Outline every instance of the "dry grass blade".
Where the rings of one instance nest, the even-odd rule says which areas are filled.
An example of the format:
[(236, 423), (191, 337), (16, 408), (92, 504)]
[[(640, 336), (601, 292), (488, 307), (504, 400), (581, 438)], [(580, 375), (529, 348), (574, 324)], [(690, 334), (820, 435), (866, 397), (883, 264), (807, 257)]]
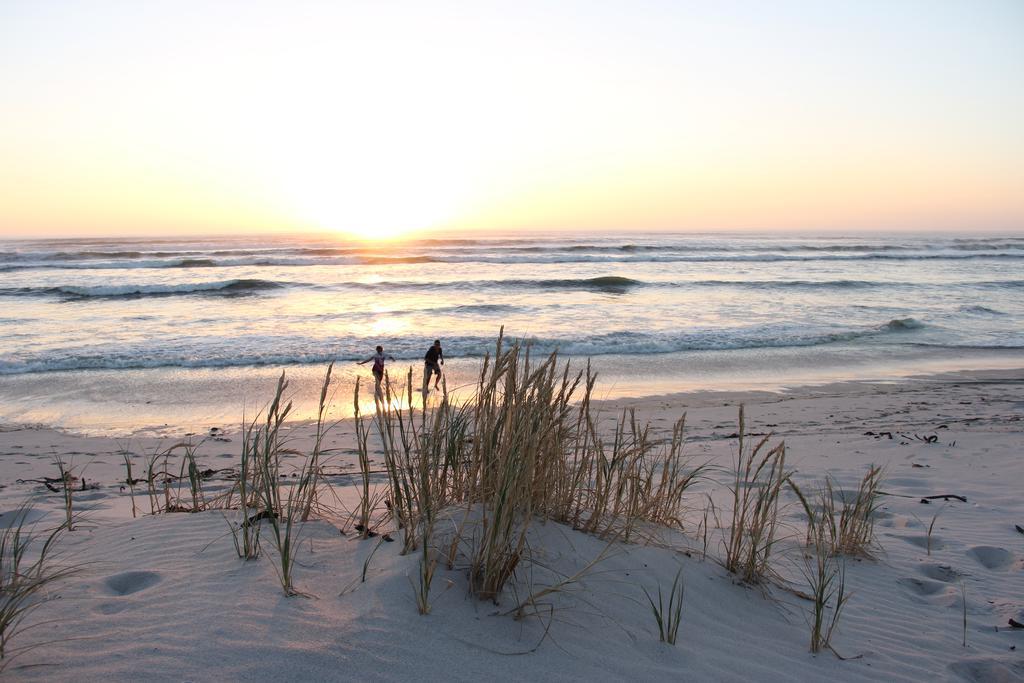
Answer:
[(73, 500), (73, 476), (71, 466), (64, 461), (58, 454), (53, 458), (59, 472), (65, 517), (65, 527), (68, 531), (72, 531), (74, 527)]
[[(53, 545), (67, 528), (66, 523), (47, 533), (38, 534), (26, 526), (33, 510), (30, 504), (24, 503), (14, 511), (10, 524), (0, 534), (0, 672), (4, 669), (14, 657), (27, 648), (11, 649), (11, 640), (24, 630), (23, 622), (27, 615), (49, 599), (43, 592), (50, 584), (73, 573), (74, 567), (53, 567), (50, 556)], [(42, 541), (38, 552), (33, 549), (41, 537)]]
[[(315, 441), (311, 454), (305, 456), (296, 482), (290, 484), (286, 495), (282, 495), (282, 455), (303, 455), (285, 446), (283, 427), (293, 405), (284, 398), (289, 385), (283, 372), (279, 379), (274, 397), (270, 404), (263, 424), (256, 427), (256, 420), (245, 429), (243, 439), (243, 464), (238, 486), (243, 515), (240, 529), (234, 530), (236, 552), (242, 557), (252, 560), (258, 553), (260, 539), (258, 526), (267, 521), (277, 560), (274, 566), (285, 596), (300, 595), (295, 588), (293, 575), (302, 527), (315, 504), (320, 474), (319, 461), (322, 441), (327, 431), (324, 422), (326, 416), (328, 392), (334, 364), (328, 367), (321, 392)], [(249, 515), (252, 510), (250, 496), (255, 506), (255, 514)], [(250, 462), (252, 467), (251, 477), (248, 470)]]
[(817, 491), (817, 506), (813, 505), (794, 483), (790, 482), (791, 487), (798, 497), (807, 515), (807, 535), (808, 551), (804, 556), (800, 570), (808, 585), (813, 606), (810, 627), (810, 651), (816, 653), (826, 648), (831, 650), (831, 641), (844, 607), (849, 598), (845, 582), (845, 560), (837, 550), (837, 528), (834, 517), (834, 490), (828, 482)]
[(872, 465), (861, 481), (856, 493), (851, 497), (843, 489), (833, 486), (830, 477), (827, 481), (830, 500), (834, 500), (835, 487), (842, 502), (837, 521), (833, 512), (832, 518), (835, 522), (834, 539), (834, 552), (845, 555), (870, 557), (875, 544), (874, 533), (874, 524), (877, 510), (880, 503), (878, 494), (884, 473), (880, 467)]
[(746, 443), (744, 409), (741, 404), (739, 414), (738, 447), (731, 490), (733, 494), (733, 516), (725, 547), (725, 568), (746, 582), (756, 584), (771, 575), (771, 556), (774, 548), (779, 520), (779, 502), (782, 489), (791, 475), (785, 469), (785, 445), (783, 441), (772, 447), (767, 447), (770, 435), (764, 437), (751, 448)]

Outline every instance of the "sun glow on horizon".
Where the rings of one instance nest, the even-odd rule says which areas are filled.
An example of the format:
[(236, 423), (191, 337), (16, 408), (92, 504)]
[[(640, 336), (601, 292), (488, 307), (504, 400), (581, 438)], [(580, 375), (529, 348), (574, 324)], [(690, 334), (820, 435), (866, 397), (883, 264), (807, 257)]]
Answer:
[(0, 7), (0, 235), (201, 234), (322, 231), (364, 241), (405, 239), (428, 231), (477, 233), (526, 229), (619, 230), (1024, 230), (1024, 90), (1013, 87), (1024, 65), (1021, 37), (1024, 7), (1014, 0), (934, 5), (924, 0), (892, 4), (824, 2), (653, 4), (645, 8), (571, 0), (555, 6), (527, 0), (507, 10), (459, 2), (302, 4), (169, 2), (125, 3), (101, 0), (87, 6), (8, 2)]
[[(313, 128), (310, 136), (298, 135), (276, 163), (279, 186), (285, 199), (283, 203), (298, 221), (318, 229), (366, 240), (399, 238), (439, 227), (456, 216), (468, 190), (467, 165), (455, 161), (453, 152), (427, 138), (419, 138), (416, 132), (398, 133), (392, 123), (339, 114), (334, 120)], [(342, 102), (331, 102), (340, 113)]]

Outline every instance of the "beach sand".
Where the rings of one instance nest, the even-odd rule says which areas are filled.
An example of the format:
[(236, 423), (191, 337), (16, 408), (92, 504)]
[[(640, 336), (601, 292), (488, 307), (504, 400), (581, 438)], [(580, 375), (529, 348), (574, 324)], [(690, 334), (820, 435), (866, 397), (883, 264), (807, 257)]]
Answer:
[[(306, 597), (283, 597), (268, 546), (259, 561), (240, 561), (221, 511), (152, 515), (141, 485), (131, 499), (121, 453), (130, 452), (139, 478), (147, 456), (184, 438), (196, 443), (199, 467), (215, 471), (204, 484), (207, 497), (232, 487), (224, 469), (237, 466), (240, 444), (237, 426), (211, 423), (190, 434), (168, 428), (162, 437), (85, 436), (50, 428), (7, 424), (0, 433), (0, 525), (28, 496), (34, 498), (40, 528), (59, 524), (64, 499), (43, 482), (57, 476), (54, 455), (70, 463), (78, 478), (73, 509), (81, 515), (76, 529), (60, 538), (58, 561), (79, 566), (76, 574), (57, 583), (12, 646), (40, 645), (13, 660), (3, 675), (14, 680), (648, 680), (672, 678), (725, 681), (854, 680), (1024, 681), (1024, 629), (1010, 629), (1009, 620), (1024, 622), (1024, 536), (1014, 525), (1024, 526), (1024, 370), (954, 373), (884, 382), (848, 382), (771, 391), (690, 392), (600, 402), (603, 430), (610, 431), (620, 410), (631, 405), (662, 439), (685, 411), (687, 451), (695, 463), (710, 461), (710, 474), (685, 495), (691, 511), (683, 532), (653, 529), (647, 543), (613, 545), (557, 524), (535, 525), (531, 532), (535, 584), (552, 583), (603, 557), (581, 580), (546, 598), (540, 614), (516, 620), (512, 595), (494, 604), (469, 597), (465, 568), (440, 566), (431, 591), (432, 613), (418, 615), (413, 590), (419, 555), (400, 556), (400, 544), (357, 539), (348, 512), (355, 507), (353, 423), (344, 419), (329, 433), (325, 466), (333, 490), (330, 511), (304, 525), (295, 581)], [(810, 488), (830, 474), (844, 487), (854, 488), (872, 463), (884, 467), (875, 559), (848, 559), (846, 583), (852, 592), (832, 644), (845, 661), (828, 652), (809, 654), (806, 590), (800, 575), (804, 514), (795, 497), (787, 492), (775, 564), (782, 578), (770, 587), (739, 584), (720, 564), (725, 530), (711, 522), (706, 547), (701, 525), (707, 499), (714, 500), (723, 528), (728, 522), (730, 469), (736, 449), (737, 409), (745, 403), (748, 432), (784, 440), (795, 483)], [(661, 644), (644, 590), (667, 589), (681, 567), (686, 589), (678, 645)], [(300, 451), (310, 447), (315, 431), (310, 423), (294, 423), (289, 442)], [(966, 499), (924, 501), (922, 497), (953, 493)], [(374, 432), (370, 450), (381, 446)], [(516, 590), (528, 589), (520, 575)]]

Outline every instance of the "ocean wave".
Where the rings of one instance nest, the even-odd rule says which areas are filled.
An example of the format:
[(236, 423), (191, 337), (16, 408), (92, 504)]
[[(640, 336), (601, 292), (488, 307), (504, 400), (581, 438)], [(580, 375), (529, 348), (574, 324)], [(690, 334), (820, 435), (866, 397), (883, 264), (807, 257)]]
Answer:
[(1007, 315), (1005, 312), (984, 306), (980, 305), (965, 305), (957, 309), (961, 312), (972, 314), (1002, 316)]
[(926, 326), (921, 322), (913, 318), (894, 319), (891, 320), (883, 326), (883, 329), (895, 332), (901, 332), (920, 329)]
[(591, 289), (614, 292), (620, 292), (648, 284), (638, 280), (621, 276), (601, 276), (599, 277), (572, 279), (522, 280), (509, 280), (509, 284), (518, 285), (535, 286), (543, 288), (572, 288)]
[(948, 260), (957, 261), (981, 259), (1012, 260), (1024, 260), (1024, 253), (990, 252), (966, 253), (895, 253), (835, 254), (801, 254), (765, 252), (750, 254), (709, 253), (705, 254), (682, 253), (630, 255), (578, 254), (545, 254), (519, 256), (511, 255), (498, 256), (473, 254), (437, 256), (434, 260), (439, 263), (457, 263), (518, 264), (629, 263), (781, 263), (789, 262), (800, 263), (866, 261), (931, 261)]
[[(304, 282), (250, 278), (241, 278), (202, 282), (162, 283), (128, 283), (120, 285), (75, 285), (12, 287), (0, 288), (0, 296), (62, 296), (68, 299), (186, 295), (201, 294), (239, 294), (281, 289), (309, 288), (322, 292), (374, 291), (380, 292), (420, 291), (537, 290), (573, 290), (615, 294), (626, 294), (641, 288), (704, 289), (728, 288), (769, 292), (773, 290), (804, 290), (818, 292), (849, 290), (898, 290), (940, 288), (974, 288), (997, 289), (1024, 287), (1024, 280), (945, 282), (938, 283), (847, 279), (819, 280), (793, 279), (742, 279), (644, 280), (621, 275), (604, 275), (578, 278), (525, 278), (446, 280), (383, 280), (375, 281), (322, 279), (309, 283)], [(208, 268), (200, 263), (179, 266), (181, 268)]]
[(358, 257), (358, 262), (367, 265), (388, 265), (433, 263), (443, 261), (443, 259), (425, 255), (417, 255), (413, 256), (368, 256)]
[[(625, 294), (639, 288), (665, 288), (698, 289), (730, 288), (765, 291), (790, 289), (815, 291), (925, 288), (932, 287), (959, 287), (1012, 288), (1024, 286), (1024, 281), (949, 282), (938, 284), (909, 282), (841, 279), (835, 280), (781, 280), (702, 279), (671, 281), (647, 281), (620, 275), (605, 275), (592, 277), (532, 279), (520, 278), (434, 281), (430, 280), (392, 280), (372, 281), (346, 280), (311, 283), (248, 278), (172, 284), (72, 285), (0, 288), (0, 296), (61, 296), (71, 298), (164, 296), (218, 293), (227, 294), (252, 293), (266, 290), (308, 288), (324, 292), (344, 292), (352, 290), (386, 292), (411, 291), (471, 291), (495, 289), (579, 290), (615, 294)], [(185, 267), (200, 268), (202, 264), (197, 264)]]
[(783, 288), (806, 289), (867, 289), (883, 287), (915, 287), (918, 283), (843, 279), (839, 280), (732, 280), (711, 279), (707, 280), (695, 280), (670, 283), (673, 286), (712, 287), (727, 287), (761, 289)]
[(424, 281), (403, 281), (397, 280), (373, 282), (338, 282), (330, 284), (332, 288), (350, 287), (375, 290), (410, 289), (457, 289), (476, 290), (493, 288), (510, 289), (573, 289), (599, 291), (610, 293), (625, 293), (633, 288), (649, 286), (656, 284), (622, 276), (599, 276), (586, 278), (532, 279), (465, 280), (440, 282)]
[(997, 281), (981, 281), (970, 283), (979, 286), (994, 288), (1024, 288), (1024, 280), (999, 280)]
[(120, 298), (130, 298), (201, 294), (242, 295), (259, 291), (283, 288), (286, 284), (256, 279), (233, 279), (223, 281), (174, 284), (142, 284), (75, 286), (70, 285), (50, 287), (29, 287), (0, 289), (0, 295), (54, 295), (69, 299)]
[(60, 258), (23, 254), (5, 258), (0, 270), (57, 269), (157, 269), (161, 268), (269, 266), (278, 267), (335, 266), (394, 266), (424, 264), (491, 264), (498, 265), (631, 263), (635, 264), (684, 263), (798, 263), (880, 261), (909, 262), (917, 261), (1024, 260), (1024, 250), (961, 251), (961, 247), (953, 246), (944, 251), (922, 251), (918, 248), (882, 247), (865, 253), (852, 248), (849, 253), (829, 247), (776, 247), (772, 249), (727, 250), (715, 248), (700, 250), (677, 247), (623, 245), (612, 247), (577, 247), (525, 247), (516, 249), (456, 250), (385, 255), (352, 249), (326, 249), (215, 250), (207, 253), (150, 252), (120, 252), (124, 257), (114, 257), (115, 252), (90, 252), (82, 258), (74, 258), (72, 253)]
[[(258, 343), (244, 339), (203, 339), (203, 346), (182, 350), (173, 339), (163, 346), (151, 340), (134, 346), (52, 349), (45, 353), (26, 355), (16, 360), (0, 359), (0, 375), (22, 374), (55, 371), (135, 369), (168, 367), (203, 368), (272, 365), (296, 365), (360, 360), (380, 340), (376, 338), (319, 338), (283, 336), (260, 338)], [(623, 330), (581, 337), (532, 337), (524, 339), (536, 353), (545, 354), (556, 351), (566, 356), (581, 357), (608, 355), (649, 355), (695, 351), (725, 351), (766, 348), (808, 347), (850, 342), (900, 334), (924, 328), (924, 324), (912, 318), (892, 320), (884, 324), (844, 328), (815, 327), (792, 324), (770, 324), (733, 328), (711, 328), (672, 333), (646, 333)], [(493, 349), (494, 337), (454, 336), (443, 338), (446, 357), (479, 357)], [(383, 340), (389, 352), (402, 362), (421, 363), (423, 339), (417, 336)]]
[[(465, 304), (459, 305), (426, 309), (432, 315), (453, 313), (458, 314), (481, 314), (488, 315), (498, 313), (520, 312), (524, 309), (522, 306), (510, 304)], [(415, 311), (406, 311), (403, 313), (424, 312), (423, 308)]]

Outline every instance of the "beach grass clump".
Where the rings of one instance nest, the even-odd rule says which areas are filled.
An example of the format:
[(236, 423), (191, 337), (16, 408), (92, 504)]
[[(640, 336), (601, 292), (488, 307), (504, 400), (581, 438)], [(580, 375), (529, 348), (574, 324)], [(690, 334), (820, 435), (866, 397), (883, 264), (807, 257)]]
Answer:
[(580, 432), (582, 425), (572, 420), (571, 398), (580, 381), (581, 373), (571, 376), (568, 365), (559, 373), (556, 353), (539, 363), (531, 363), (530, 348), (514, 343), (505, 350), (499, 337), (494, 356), (485, 358), (471, 412), (473, 438), (469, 455), (466, 500), (479, 505), (480, 523), (471, 537), (470, 574), (471, 591), (480, 599), (495, 600), (524, 557), (528, 530), (534, 518), (551, 519), (561, 497), (576, 497), (575, 474), (567, 460), (572, 436)]
[(649, 424), (639, 424), (634, 409), (626, 409), (620, 416), (610, 442), (606, 443), (599, 434), (592, 418), (587, 414), (590, 448), (585, 448), (572, 477), (577, 486), (573, 492), (576, 502), (576, 510), (571, 520), (557, 517), (558, 521), (572, 522), (575, 527), (604, 538), (619, 534), (623, 542), (631, 542), (640, 523), (683, 528), (683, 497), (687, 490), (704, 475), (707, 464), (692, 465), (684, 454), (685, 413), (674, 425), (671, 438), (658, 454), (651, 439)]
[(838, 625), (842, 611), (850, 596), (846, 589), (845, 572), (845, 557), (838, 550), (836, 516), (833, 507), (834, 491), (828, 480), (825, 485), (818, 489), (814, 506), (795, 484), (790, 484), (803, 505), (807, 518), (807, 550), (804, 554), (800, 570), (807, 584), (813, 607), (810, 622), (810, 650), (814, 653), (831, 648), (831, 639)]
[[(180, 449), (183, 453), (180, 464), (180, 469), (177, 478), (179, 485), (177, 489), (176, 502), (172, 511), (189, 512), (199, 512), (206, 509), (206, 502), (203, 494), (202, 485), (203, 478), (196, 457), (197, 446), (189, 442), (176, 445), (169, 452)], [(181, 489), (180, 482), (188, 481), (188, 491), (190, 495), (190, 504), (183, 504), (181, 498)]]
[(617, 422), (609, 445), (599, 435), (593, 421), (588, 418), (588, 427), (593, 448), (584, 451), (592, 456), (583, 460), (588, 470), (581, 480), (593, 480), (590, 490), (581, 492), (587, 498), (584, 507), (587, 518), (580, 523), (583, 530), (603, 537), (611, 533), (621, 524), (624, 541), (628, 541), (635, 525), (644, 515), (641, 505), (650, 499), (651, 479), (644, 476), (644, 465), (650, 453), (651, 445), (648, 438), (649, 426), (636, 423), (635, 411), (625, 410)]
[(841, 488), (834, 486), (830, 477), (826, 479), (829, 500), (834, 502), (836, 491), (842, 503), (838, 510), (829, 509), (829, 516), (833, 523), (834, 553), (855, 556), (870, 557), (875, 544), (874, 527), (876, 513), (880, 504), (879, 490), (883, 477), (882, 467), (871, 465), (862, 479), (856, 492), (851, 496)]
[(360, 382), (357, 377), (353, 398), (354, 413), (353, 418), (355, 428), (356, 446), (360, 473), (359, 504), (356, 516), (355, 528), (360, 534), (360, 538), (368, 538), (371, 534), (371, 518), (374, 508), (374, 493), (371, 487), (371, 475), (368, 440), (370, 435), (366, 420), (361, 413), (359, 401), (360, 393)]
[(53, 582), (73, 574), (75, 567), (54, 567), (51, 550), (61, 534), (69, 528), (67, 522), (48, 532), (37, 533), (29, 525), (29, 520), (32, 515), (32, 505), (24, 503), (11, 513), (10, 521), (0, 534), (0, 672), (4, 669), (14, 657), (34, 647), (12, 648), (11, 641), (28, 628), (23, 626), (24, 619), (34, 610), (49, 599), (45, 591)]
[[(413, 586), (417, 610), (422, 616), (430, 613), (430, 590), (437, 565), (437, 555), (431, 543), (438, 510), (446, 504), (449, 487), (446, 463), (441, 456), (444, 446), (445, 422), (451, 407), (445, 390), (442, 395), (441, 405), (430, 413), (421, 412), (419, 425), (412, 407), (413, 398), (413, 380), (411, 368), (404, 384), (397, 389), (386, 374), (381, 393), (376, 395), (374, 423), (382, 439), (385, 468), (388, 482), (385, 504), (397, 528), (403, 532), (402, 554), (419, 550), (421, 554)], [(354, 418), (361, 479), (357, 529), (363, 539), (371, 536), (372, 514), (378, 497), (371, 490), (367, 422), (361, 411), (359, 399), (360, 383), (357, 379), (354, 397)], [(461, 445), (454, 450), (461, 452)]]
[(725, 543), (725, 568), (746, 583), (756, 584), (773, 575), (771, 563), (779, 522), (781, 491), (792, 474), (785, 469), (785, 442), (780, 442), (773, 446), (768, 445), (770, 434), (763, 437), (751, 447), (745, 433), (744, 409), (741, 404), (739, 412), (738, 447), (734, 468), (733, 481), (730, 489), (733, 495), (732, 521)]
[[(692, 467), (684, 451), (685, 414), (675, 425), (671, 438), (659, 446), (632, 410), (623, 412), (609, 441), (602, 436), (590, 400), (596, 378), (589, 365), (575, 372), (554, 353), (535, 361), (528, 346), (517, 341), (507, 345), (500, 334), (493, 352), (485, 355), (474, 393), (456, 402), (444, 386), (439, 399), (428, 402), (414, 388), (412, 370), (398, 386), (386, 376), (371, 420), (361, 413), (358, 381), (353, 404), (359, 472), (359, 504), (352, 515), (363, 538), (390, 519), (402, 540), (402, 554), (421, 552), (415, 587), (419, 612), (429, 613), (429, 592), (439, 559), (446, 558), (449, 569), (465, 562), (471, 593), (480, 599), (496, 601), (528, 557), (527, 533), (533, 523), (555, 521), (615, 542), (633, 540), (641, 523), (682, 525), (683, 496), (705, 467)], [(301, 455), (286, 446), (281, 432), (292, 406), (283, 398), (288, 385), (283, 373), (262, 425), (257, 419), (243, 429), (243, 462), (237, 486), (243, 523), (232, 527), (240, 557), (255, 557), (259, 541), (251, 523), (266, 520), (281, 564), (277, 569), (286, 593), (290, 593), (297, 520), (304, 520), (315, 505), (323, 415), (330, 370), (322, 393), (316, 445), (287, 497), (279, 484), (281, 455)], [(371, 427), (379, 435), (386, 482), (378, 487), (371, 481), (370, 454)], [(435, 527), (442, 515), (453, 524), (440, 538)]]
[[(240, 558), (248, 560), (258, 557), (262, 541), (261, 526), (265, 521), (269, 528), (269, 538), (276, 552), (275, 570), (285, 596), (301, 594), (295, 588), (293, 576), (302, 528), (316, 506), (324, 439), (330, 428), (326, 423), (328, 396), (333, 368), (333, 363), (327, 369), (320, 396), (315, 440), (311, 452), (304, 454), (288, 446), (284, 426), (293, 404), (285, 397), (289, 384), (283, 372), (279, 378), (275, 393), (262, 421), (259, 415), (242, 427), (242, 457), (237, 483), (228, 497), (232, 499), (237, 491), (239, 502), (240, 520), (237, 525), (230, 523), (235, 549)], [(303, 457), (299, 472), (289, 479), (283, 471), (281, 459), (286, 456)], [(290, 480), (282, 485), (282, 479)]]
[[(312, 453), (305, 457), (296, 482), (290, 485), (286, 494), (282, 494), (281, 477), (281, 460), (284, 455), (303, 455), (297, 451), (287, 448), (282, 428), (292, 408), (291, 401), (284, 402), (288, 384), (284, 372), (279, 379), (275, 395), (266, 414), (265, 424), (258, 428), (254, 438), (256, 443), (257, 497), (263, 510), (255, 515), (268, 523), (271, 541), (277, 553), (276, 572), (286, 597), (299, 594), (294, 585), (293, 575), (302, 527), (315, 501), (319, 474), (320, 451), (324, 430), (327, 391), (333, 368), (332, 364), (328, 367), (321, 394), (317, 427), (317, 436)], [(250, 517), (246, 522), (254, 522)]]
[(678, 632), (681, 622), (681, 615), (684, 593), (684, 584), (682, 576), (682, 567), (677, 572), (670, 590), (667, 604), (664, 598), (661, 585), (659, 582), (657, 593), (657, 604), (647, 589), (643, 588), (645, 594), (650, 604), (659, 632), (659, 640), (672, 645), (676, 644)]
[[(466, 501), (480, 504), (482, 517), (472, 539), (471, 588), (481, 599), (495, 599), (523, 558), (528, 528), (533, 520), (560, 522), (596, 536), (629, 542), (639, 522), (680, 523), (682, 495), (699, 474), (701, 468), (687, 468), (683, 453), (683, 421), (678, 422), (671, 441), (660, 457), (655, 452), (648, 425), (639, 423), (633, 410), (623, 412), (609, 441), (602, 437), (590, 405), (596, 377), (589, 365), (573, 374), (568, 363), (561, 366), (555, 353), (536, 363), (531, 360), (529, 347), (516, 342), (504, 349), (500, 337), (493, 356), (486, 356), (469, 416), (472, 446), (468, 455)], [(582, 388), (580, 402), (574, 401)]]
[[(883, 475), (880, 467), (872, 465), (865, 474), (855, 492), (847, 491), (837, 484), (831, 476), (827, 476), (821, 490), (814, 503), (816, 510), (812, 510), (811, 504), (797, 485), (791, 480), (789, 485), (799, 499), (810, 519), (814, 511), (814, 522), (821, 525), (829, 541), (831, 554), (871, 558), (876, 545), (874, 525), (879, 502), (879, 490)], [(818, 530), (809, 522), (807, 533), (807, 546), (815, 545), (814, 535)]]
[[(693, 466), (684, 451), (685, 415), (673, 426), (671, 438), (659, 443), (631, 409), (622, 412), (610, 437), (604, 436), (590, 402), (597, 375), (589, 366), (575, 371), (555, 353), (534, 359), (529, 344), (507, 343), (500, 334), (494, 349), (484, 357), (474, 392), (456, 402), (445, 384), (439, 399), (429, 401), (415, 389), (411, 369), (397, 386), (386, 374), (371, 418), (360, 411), (360, 382), (356, 383), (353, 407), (359, 471), (359, 502), (352, 516), (363, 539), (389, 521), (401, 536), (401, 554), (420, 553), (413, 585), (418, 612), (429, 614), (431, 585), (440, 560), (467, 570), (469, 592), (479, 599), (498, 602), (509, 581), (532, 562), (527, 536), (534, 523), (557, 522), (615, 543), (642, 539), (641, 527), (665, 525), (683, 527), (685, 493), (703, 474), (706, 465)], [(293, 406), (286, 398), (288, 383), (283, 372), (266, 412), (242, 427), (242, 458), (237, 483), (225, 497), (229, 508), (237, 493), (241, 522), (229, 524), (238, 556), (254, 560), (269, 537), (277, 553), (275, 568), (286, 596), (295, 594), (293, 574), (301, 525), (316, 508), (327, 397), (331, 377), (330, 366), (321, 392), (315, 445), (308, 457), (288, 446), (284, 428)], [(150, 457), (147, 483), (153, 511), (173, 509), (169, 489), (169, 457), (179, 445)], [(200, 474), (186, 451), (180, 477), (188, 476), (192, 509), (210, 505), (195, 474)], [(370, 444), (373, 430), (379, 438), (386, 481), (378, 486), (372, 479)], [(297, 478), (282, 486), (282, 457), (305, 457)], [(534, 586), (526, 569), (530, 597), (558, 592), (557, 586)], [(517, 600), (517, 616), (536, 604), (536, 600)], [(443, 534), (436, 533), (439, 519), (450, 521)], [(162, 506), (158, 482), (164, 481)]]
[[(182, 503), (180, 486), (171, 486), (175, 482), (179, 482), (186, 478), (187, 457), (183, 459), (176, 476), (172, 469), (172, 459), (178, 451), (194, 449), (188, 442), (180, 442), (163, 449), (156, 449), (147, 458), (146, 476), (147, 492), (150, 503), (151, 514), (194, 511)], [(198, 501), (199, 491), (193, 489), (194, 501)]]
[[(532, 359), (530, 346), (515, 342), (507, 345), (500, 335), (493, 352), (485, 355), (474, 394), (458, 403), (443, 389), (440, 400), (415, 411), (412, 373), (397, 387), (386, 378), (373, 423), (380, 437), (387, 479), (385, 505), (397, 531), (402, 531), (402, 553), (422, 551), (417, 592), (425, 596), (439, 556), (446, 556), (450, 568), (462, 557), (468, 565), (470, 591), (479, 598), (495, 601), (522, 564), (528, 551), (527, 534), (533, 522), (555, 521), (607, 539), (632, 541), (640, 522), (682, 526), (682, 496), (703, 471), (703, 466), (691, 467), (683, 451), (685, 418), (676, 423), (671, 439), (659, 450), (647, 425), (639, 423), (633, 410), (623, 412), (610, 439), (602, 438), (589, 402), (597, 376), (589, 367), (574, 372), (553, 353), (538, 360)], [(365, 536), (373, 523), (374, 501), (368, 475), (368, 434), (357, 396), (354, 403), (357, 448), (362, 476), (357, 520)], [(446, 537), (447, 553), (436, 547), (434, 529), (441, 511), (463, 509), (454, 533)], [(428, 602), (417, 599), (421, 610)]]
[(257, 466), (260, 441), (257, 437), (256, 419), (250, 422), (243, 420), (241, 432), (242, 436), (242, 449), (237, 481), (228, 498), (229, 506), (234, 494), (237, 490), (240, 519), (237, 524), (228, 522), (236, 552), (240, 558), (247, 561), (257, 559), (260, 553), (261, 510), (258, 493), (262, 488), (259, 478), (260, 470)]
[[(410, 369), (401, 388), (396, 388), (386, 376), (382, 400), (376, 401), (375, 423), (382, 438), (385, 465), (388, 477), (388, 507), (397, 526), (403, 533), (403, 553), (419, 551), (421, 555), (414, 587), (418, 612), (428, 614), (430, 610), (429, 593), (438, 562), (438, 551), (434, 543), (434, 532), (439, 513), (464, 492), (465, 476), (466, 424), (465, 407), (453, 405), (444, 383), (439, 404), (428, 411), (421, 411), (418, 416), (411, 408), (413, 399), (413, 377)], [(364, 475), (360, 517), (369, 502), (368, 481)], [(362, 421), (356, 396), (357, 441), (363, 437), (358, 424)], [(361, 454), (367, 451), (365, 444), (357, 447)], [(369, 527), (368, 514), (364, 525)]]
[[(412, 373), (410, 369), (403, 389), (396, 389), (386, 376), (384, 386), (383, 401), (375, 401), (375, 423), (382, 441), (382, 447), (388, 482), (385, 504), (398, 530), (402, 531), (402, 553), (406, 554), (419, 548), (421, 539), (418, 527), (421, 513), (429, 513), (430, 504), (430, 490), (421, 490), (419, 473), (432, 465), (424, 445), (426, 413), (421, 413), (421, 425), (416, 425), (416, 417), (412, 407)], [(442, 474), (438, 471), (431, 471), (429, 477), (437, 486)], [(368, 475), (364, 474), (364, 494), (369, 501)], [(356, 401), (356, 422), (361, 420), (357, 396)], [(364, 472), (368, 472), (368, 465), (360, 465)], [(369, 529), (369, 515), (365, 527)], [(427, 509), (421, 510), (421, 502)]]

